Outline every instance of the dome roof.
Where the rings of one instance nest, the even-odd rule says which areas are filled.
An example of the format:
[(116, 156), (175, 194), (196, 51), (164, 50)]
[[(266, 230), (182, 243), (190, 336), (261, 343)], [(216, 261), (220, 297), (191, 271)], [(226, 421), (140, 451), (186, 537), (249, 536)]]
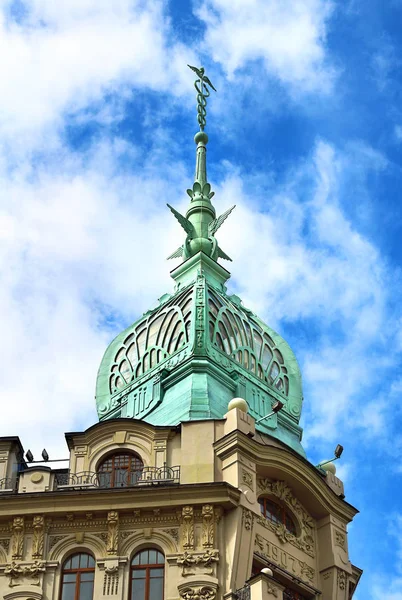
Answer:
[[(226, 372), (234, 382), (248, 382), (241, 396), (246, 397), (252, 416), (259, 418), (267, 414), (273, 401), (280, 399), (284, 404), (283, 412), (287, 413), (288, 418), (297, 423), (300, 417), (302, 402), (302, 389), (300, 372), (295, 356), (285, 340), (242, 305), (241, 301), (236, 295), (231, 297), (199, 275), (197, 281), (185, 287), (172, 296), (165, 295), (157, 308), (147, 313), (139, 320), (115, 338), (106, 351), (101, 363), (98, 375), (96, 396), (99, 419), (125, 416), (124, 407), (132, 395), (132, 417), (141, 418), (151, 414), (158, 406), (153, 389), (155, 376), (163, 373), (166, 378), (178, 365), (195, 357), (203, 356)], [(172, 413), (173, 423), (177, 423), (176, 417)]]

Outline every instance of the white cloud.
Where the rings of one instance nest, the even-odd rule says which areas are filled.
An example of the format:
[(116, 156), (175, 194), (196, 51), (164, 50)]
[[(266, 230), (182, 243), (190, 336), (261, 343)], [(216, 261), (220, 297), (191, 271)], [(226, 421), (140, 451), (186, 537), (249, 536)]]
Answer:
[(327, 92), (331, 89), (335, 71), (328, 61), (325, 45), (328, 21), (332, 13), (332, 2), (325, 0), (309, 0), (302, 2), (295, 0), (205, 0), (197, 11), (197, 15), (206, 23), (204, 45), (215, 61), (221, 64), (230, 77), (250, 61), (262, 60), (267, 73), (287, 84), (295, 91), (304, 91)]
[(44, 136), (49, 132), (44, 127), (63, 125), (63, 112), (75, 113), (93, 102), (102, 100), (105, 93), (116, 92), (123, 96), (131, 92), (132, 87), (143, 87), (155, 90), (168, 90), (180, 94), (191, 87), (191, 81), (188, 77), (186, 63), (193, 53), (179, 43), (168, 43), (172, 33), (161, 2), (152, 0), (145, 3), (135, 0), (116, 0), (112, 2), (91, 0), (72, 0), (55, 4), (42, 0), (31, 0), (24, 3), (26, 16), (18, 22), (6, 16), (5, 6), (0, 14), (0, 77), (4, 83), (0, 99), (0, 134), (15, 142), (15, 135), (19, 135), (19, 149), (25, 144), (50, 143)]

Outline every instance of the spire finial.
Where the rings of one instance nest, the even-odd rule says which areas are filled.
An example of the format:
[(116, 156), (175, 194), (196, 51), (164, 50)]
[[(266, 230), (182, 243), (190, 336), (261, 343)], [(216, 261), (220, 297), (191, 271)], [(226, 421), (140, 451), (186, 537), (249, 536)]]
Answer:
[(194, 140), (197, 146), (196, 155), (196, 165), (195, 180), (192, 189), (186, 189), (191, 200), (190, 205), (185, 217), (168, 204), (168, 206), (183, 228), (187, 235), (184, 245), (179, 248), (167, 258), (175, 258), (182, 257), (186, 260), (201, 251), (208, 255), (216, 261), (219, 257), (228, 260), (232, 260), (220, 248), (214, 235), (232, 210), (234, 206), (217, 218), (215, 210), (210, 200), (214, 195), (211, 186), (207, 181), (206, 158), (206, 146), (208, 142), (208, 137), (204, 130), (206, 123), (206, 111), (207, 99), (210, 95), (209, 88), (216, 90), (207, 76), (203, 67), (199, 68), (188, 65), (199, 77), (194, 84), (197, 94), (197, 118), (200, 129), (195, 135)]
[(210, 92), (208, 86), (216, 92), (216, 90), (209, 79), (205, 74), (205, 69), (202, 67), (198, 68), (190, 65), (187, 66), (194, 71), (198, 76), (199, 78), (194, 82), (194, 86), (197, 92), (197, 118), (200, 128), (203, 133), (206, 123), (206, 111), (207, 99), (210, 95)]

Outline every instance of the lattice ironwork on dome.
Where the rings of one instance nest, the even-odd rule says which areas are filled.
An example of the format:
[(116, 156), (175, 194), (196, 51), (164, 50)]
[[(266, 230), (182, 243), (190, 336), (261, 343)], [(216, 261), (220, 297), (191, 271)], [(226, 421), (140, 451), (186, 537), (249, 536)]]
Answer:
[(141, 321), (127, 336), (118, 350), (111, 368), (109, 383), (109, 392), (113, 394), (124, 388), (127, 384), (143, 375), (174, 354), (189, 342), (190, 336), (191, 315), (193, 302), (193, 288), (191, 287), (172, 299), (150, 315), (147, 319)]
[(276, 388), (287, 397), (289, 393), (289, 382), (288, 371), (282, 354), (273, 340), (252, 317), (242, 315), (240, 310), (231, 303), (229, 299), (215, 293), (209, 288), (208, 297), (209, 333), (211, 342), (217, 347), (239, 363), (247, 370)]

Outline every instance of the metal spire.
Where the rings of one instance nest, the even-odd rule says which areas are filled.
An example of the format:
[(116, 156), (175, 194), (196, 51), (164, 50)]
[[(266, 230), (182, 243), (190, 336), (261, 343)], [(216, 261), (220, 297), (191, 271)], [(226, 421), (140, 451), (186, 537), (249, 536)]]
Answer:
[(210, 199), (215, 195), (211, 190), (211, 186), (207, 181), (206, 158), (206, 146), (208, 142), (208, 137), (204, 130), (206, 123), (206, 111), (207, 99), (210, 95), (209, 88), (216, 90), (207, 76), (203, 67), (199, 68), (188, 65), (199, 77), (194, 84), (197, 94), (197, 119), (200, 129), (195, 135), (194, 140), (197, 145), (195, 179), (192, 189), (186, 189), (191, 200), (190, 205), (185, 217), (168, 204), (168, 206), (185, 231), (187, 236), (184, 244), (167, 258), (174, 258), (181, 257), (185, 260), (201, 251), (216, 261), (219, 257), (228, 260), (232, 260), (219, 247), (214, 235), (235, 206), (233, 206), (216, 219), (216, 213)]

